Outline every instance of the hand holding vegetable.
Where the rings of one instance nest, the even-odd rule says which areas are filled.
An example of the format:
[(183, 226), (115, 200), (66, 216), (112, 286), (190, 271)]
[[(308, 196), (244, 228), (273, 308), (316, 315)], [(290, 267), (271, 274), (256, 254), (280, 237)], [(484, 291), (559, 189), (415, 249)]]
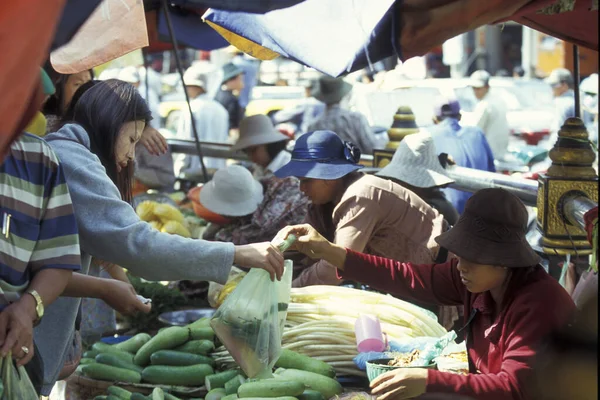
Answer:
[(269, 242), (260, 243), (236, 246), (235, 248), (234, 263), (242, 267), (253, 268), (258, 268), (265, 269), (270, 275), (273, 281), (276, 277), (279, 281), (283, 273), (284, 261), (283, 256), (279, 250)]
[(150, 303), (146, 304), (139, 299), (135, 290), (131, 284), (115, 279), (105, 279), (101, 298), (105, 302), (112, 308), (118, 312), (125, 315), (130, 315), (138, 312), (149, 313), (152, 305)]
[(166, 140), (159, 131), (147, 124), (140, 139), (139, 143), (143, 145), (152, 155), (159, 155), (164, 154), (168, 151), (168, 146)]
[(371, 382), (372, 393), (379, 400), (393, 399), (397, 400), (412, 399), (425, 393), (427, 384), (428, 370), (423, 368), (400, 368), (381, 375)]
[(346, 258), (346, 249), (330, 242), (321, 235), (315, 228), (308, 224), (289, 226), (282, 229), (277, 235), (286, 238), (291, 234), (295, 235), (297, 238), (290, 248), (291, 249), (299, 251), (304, 254), (313, 259), (323, 259), (336, 267), (343, 270), (344, 263)]

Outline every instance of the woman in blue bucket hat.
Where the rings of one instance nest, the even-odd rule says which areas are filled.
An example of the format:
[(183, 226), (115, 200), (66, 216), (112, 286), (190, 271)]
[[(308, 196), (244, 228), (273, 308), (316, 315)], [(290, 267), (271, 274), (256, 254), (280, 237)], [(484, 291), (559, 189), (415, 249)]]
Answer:
[[(432, 262), (442, 253), (434, 238), (443, 232), (445, 223), (442, 216), (412, 192), (391, 181), (360, 172), (360, 151), (354, 144), (342, 141), (333, 131), (316, 131), (303, 135), (296, 141), (291, 160), (274, 174), (278, 177), (294, 176), (300, 179), (300, 189), (311, 201), (306, 221), (329, 240), (357, 251), (399, 259), (409, 259), (415, 262)], [(336, 275), (335, 270), (326, 261), (315, 259), (308, 262), (306, 267), (294, 281), (294, 288), (314, 285), (339, 285), (342, 281)]]

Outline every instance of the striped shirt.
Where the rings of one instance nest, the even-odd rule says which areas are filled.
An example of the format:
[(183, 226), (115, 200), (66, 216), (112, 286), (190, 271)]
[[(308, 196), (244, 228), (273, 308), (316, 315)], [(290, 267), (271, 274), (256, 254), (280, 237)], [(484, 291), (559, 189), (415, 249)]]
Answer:
[(0, 238), (0, 279), (9, 284), (19, 286), (27, 283), (38, 271), (48, 268), (55, 268), (77, 270), (81, 268), (80, 250), (77, 223), (65, 178), (57, 157), (50, 147), (41, 139), (29, 134), (25, 134), (13, 143), (0, 168), (0, 223), (2, 227)]

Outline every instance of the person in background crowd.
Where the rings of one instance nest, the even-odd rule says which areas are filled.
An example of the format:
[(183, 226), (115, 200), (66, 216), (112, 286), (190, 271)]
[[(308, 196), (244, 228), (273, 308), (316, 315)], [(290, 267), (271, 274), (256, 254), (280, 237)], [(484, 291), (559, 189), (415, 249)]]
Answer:
[[(526, 208), (516, 196), (503, 189), (481, 189), (469, 199), (464, 213), (457, 224), (447, 232), (437, 237), (436, 241), (457, 257), (443, 263), (419, 264), (363, 254), (330, 242), (309, 225), (287, 227), (281, 233), (285, 238), (289, 234), (296, 234), (297, 240), (291, 248), (326, 260), (339, 276), (361, 282), (409, 301), (418, 301), (444, 305), (464, 305), (464, 328), (469, 366), (469, 375), (464, 375), (421, 368), (398, 368), (379, 376), (371, 382), (372, 395), (385, 399), (414, 399), (425, 393), (437, 394), (446, 393), (466, 396), (475, 400), (538, 399), (531, 385), (535, 375), (536, 356), (541, 353), (539, 347), (550, 333), (561, 328), (570, 322), (575, 312), (575, 305), (566, 291), (539, 265), (540, 259), (526, 240), (528, 214)], [(588, 371), (589, 377), (595, 377), (595, 371)], [(569, 396), (560, 399), (576, 399)]]
[(66, 75), (57, 73), (48, 65), (45, 69), (53, 80), (57, 91), (47, 100), (42, 110), (47, 119), (47, 133), (54, 132), (59, 128), (60, 122), (71, 103), (73, 96), (80, 86), (93, 79), (93, 72), (90, 70), (70, 75)]
[(223, 66), (223, 77), (221, 89), (217, 94), (215, 98), (227, 111), (229, 116), (229, 129), (238, 129), (241, 121), (244, 116), (245, 110), (241, 105), (238, 97), (241, 91), (244, 87), (244, 70), (230, 62)]
[(574, 80), (570, 71), (564, 68), (558, 68), (553, 70), (545, 80), (552, 88), (557, 116), (557, 119), (555, 123), (555, 130), (558, 131), (567, 119), (575, 116), (574, 102), (575, 94), (573, 90)]
[(253, 176), (257, 179), (271, 174), (289, 162), (291, 158), (290, 152), (286, 150), (289, 138), (285, 135), (276, 130), (271, 121), (267, 116), (261, 114), (244, 118), (241, 122), (240, 127), (240, 135), (238, 140), (231, 148), (232, 151), (243, 151), (254, 165)]
[[(185, 89), (188, 94), (199, 141), (226, 143), (229, 138), (229, 116), (227, 111), (218, 101), (214, 100), (211, 88), (215, 83), (215, 79), (220, 79), (220, 75), (213, 65), (207, 62), (201, 62), (190, 67), (184, 74)], [(197, 170), (200, 166), (199, 156), (176, 155), (175, 160), (175, 175), (178, 176), (182, 172)], [(180, 118), (176, 138), (187, 140), (194, 140), (194, 135), (191, 124), (191, 117), (185, 109)], [(225, 166), (225, 160), (216, 158), (204, 157), (205, 168), (219, 169)]]
[(513, 69), (512, 73), (512, 77), (516, 79), (523, 78), (525, 74), (525, 71), (523, 67), (521, 66), (515, 66)]
[[(438, 97), (434, 106), (434, 126), (427, 128), (433, 139), (438, 153), (446, 153), (452, 158), (452, 162), (459, 166), (476, 169), (484, 171), (495, 172), (493, 153), (483, 132), (480, 128), (473, 126), (465, 126), (460, 124), (461, 117), (460, 106), (457, 100), (444, 97)], [(466, 202), (472, 193), (444, 187), (443, 192), (459, 214), (463, 213)]]
[(583, 94), (582, 97), (582, 102), (583, 120), (588, 131), (590, 140), (597, 144), (598, 140), (598, 89), (599, 85), (598, 78), (598, 73), (592, 74), (581, 82), (580, 89)]
[(355, 144), (363, 154), (372, 154), (375, 143), (370, 126), (365, 116), (359, 113), (349, 111), (341, 108), (340, 103), (352, 90), (352, 85), (346, 82), (341, 78), (333, 78), (324, 76), (319, 79), (318, 83), (311, 93), (316, 99), (326, 104), (326, 109), (323, 115), (308, 127), (308, 131), (327, 130), (335, 132), (341, 139), (341, 140)]
[(478, 101), (474, 111), (474, 115), (475, 125), (481, 128), (489, 144), (495, 159), (502, 160), (507, 151), (510, 131), (507, 119), (507, 107), (503, 100), (491, 93), (489, 83), (490, 75), (487, 71), (479, 70), (473, 73), (470, 77), (470, 84)]
[(243, 78), (244, 82), (243, 87), (240, 91), (238, 98), (240, 107), (245, 110), (250, 101), (252, 90), (258, 82), (259, 76), (260, 61), (240, 51), (236, 51), (234, 56), (231, 62), (243, 71)]
[(204, 232), (203, 239), (230, 242), (238, 245), (272, 240), (280, 229), (286, 226), (301, 223), (304, 219), (307, 211), (308, 199), (300, 192), (297, 180), (292, 177), (279, 179), (272, 175), (256, 181), (247, 169), (236, 164), (216, 172), (213, 179), (202, 187), (199, 198), (201, 204), (210, 211), (228, 218), (231, 222), (226, 225), (221, 226), (214, 224)]
[(441, 190), (454, 182), (446, 173), (440, 163), (431, 135), (425, 131), (417, 134), (411, 134), (404, 138), (395, 152), (390, 163), (379, 171), (376, 175), (393, 181), (414, 193), (441, 214), (451, 226), (458, 221), (458, 212), (446, 198)]
[[(46, 118), (42, 112), (38, 111), (34, 117), (24, 130), (25, 132), (33, 134), (39, 137), (43, 137), (47, 132), (47, 122)], [(41, 68), (41, 82), (43, 90), (44, 97), (43, 101), (44, 103), (48, 100), (50, 96), (55, 94), (55, 88), (53, 84), (51, 79), (43, 68)]]
[[(136, 275), (149, 280), (174, 280), (185, 279), (225, 281), (232, 264), (269, 269), (273, 277), (280, 277), (283, 267), (283, 258), (280, 252), (269, 243), (235, 246), (230, 243), (221, 243), (193, 240), (157, 231), (140, 219), (131, 205), (131, 164), (135, 157), (135, 147), (151, 115), (147, 105), (133, 86), (118, 80), (101, 81), (85, 92), (74, 106), (73, 121), (45, 138), (63, 162), (66, 180), (72, 197), (79, 229), (82, 259), (82, 274), (74, 274), (67, 288), (86, 297), (100, 297), (103, 290), (97, 284), (97, 279), (87, 276), (91, 258), (95, 257), (122, 266)], [(43, 354), (48, 385), (53, 385), (61, 367), (65, 351), (74, 334), (74, 321), (79, 302), (72, 299), (59, 299), (53, 307), (53, 317), (44, 326), (44, 320), (36, 332), (45, 342), (51, 354)], [(130, 293), (113, 293), (125, 297), (110, 306), (131, 311), (139, 302), (134, 291)], [(128, 295), (136, 302), (130, 303)]]
[[(445, 260), (445, 256), (433, 240), (447, 228), (443, 217), (412, 192), (388, 180), (358, 172), (361, 167), (358, 163), (360, 152), (353, 144), (343, 141), (332, 131), (316, 131), (301, 136), (296, 142), (291, 161), (274, 173), (278, 177), (294, 176), (300, 179), (300, 190), (306, 194), (311, 201), (306, 221), (331, 241), (343, 246), (371, 254), (414, 260), (418, 262), (432, 262), (439, 256)], [(343, 281), (336, 276), (335, 271), (327, 261), (314, 257), (311, 262), (293, 282), (294, 288), (314, 285), (340, 285)]]

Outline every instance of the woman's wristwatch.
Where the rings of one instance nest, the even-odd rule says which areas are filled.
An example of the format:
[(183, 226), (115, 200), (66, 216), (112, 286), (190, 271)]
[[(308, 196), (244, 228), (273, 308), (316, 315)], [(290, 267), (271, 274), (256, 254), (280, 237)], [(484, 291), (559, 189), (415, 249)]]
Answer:
[(35, 299), (36, 305), (35, 309), (37, 317), (35, 321), (33, 321), (33, 325), (36, 326), (40, 323), (42, 318), (44, 314), (44, 307), (43, 302), (41, 297), (37, 291), (33, 289), (28, 289), (25, 293), (29, 294)]

